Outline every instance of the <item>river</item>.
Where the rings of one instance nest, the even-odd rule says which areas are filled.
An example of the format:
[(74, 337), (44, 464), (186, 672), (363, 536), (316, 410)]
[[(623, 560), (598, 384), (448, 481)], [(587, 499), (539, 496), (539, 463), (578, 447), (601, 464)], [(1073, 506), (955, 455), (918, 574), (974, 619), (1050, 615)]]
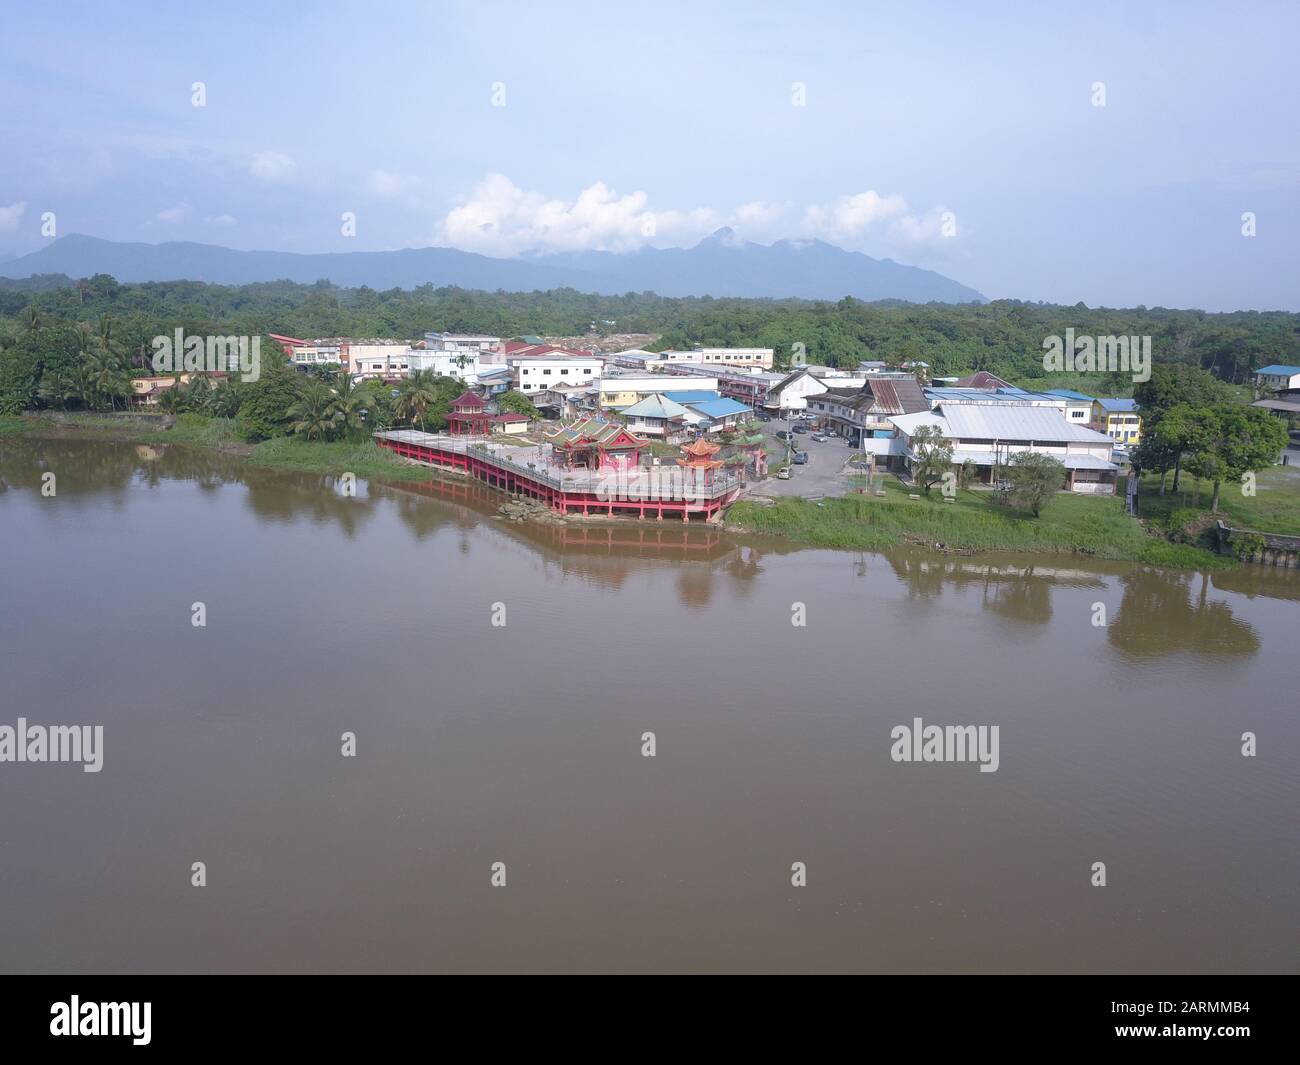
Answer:
[[(0, 969), (9, 972), (845, 972), (1292, 972), (1300, 955), (1296, 667), (1300, 574), (1253, 568), (1206, 576), (1066, 557), (962, 557), (907, 550), (878, 554), (807, 549), (680, 524), (529, 526), (494, 518), (496, 494), (456, 482), (361, 486), (350, 498), (329, 478), (251, 469), (238, 459), (176, 446), (0, 438), (0, 724), (103, 725), (101, 771), (64, 763), (0, 763)], [(998, 726), (999, 763), (893, 761), (892, 729), (923, 724)], [(1242, 756), (1244, 732), (1256, 734), (1257, 755)]]

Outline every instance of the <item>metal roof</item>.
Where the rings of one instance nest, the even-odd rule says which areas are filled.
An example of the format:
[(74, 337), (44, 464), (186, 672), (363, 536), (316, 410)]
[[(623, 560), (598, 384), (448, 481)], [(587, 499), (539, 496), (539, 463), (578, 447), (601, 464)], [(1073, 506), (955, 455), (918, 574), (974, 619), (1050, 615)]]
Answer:
[(1135, 412), (1138, 408), (1136, 401), (1130, 398), (1099, 398), (1094, 401), (1100, 404), (1103, 409), (1108, 412)]
[(722, 418), (747, 412), (751, 410), (747, 405), (726, 397), (699, 401), (693, 401), (686, 403), (691, 409), (712, 419)]
[(660, 393), (655, 393), (624, 409), (620, 413), (626, 416), (630, 416), (654, 418), (673, 418), (682, 417), (688, 414), (687, 408)]
[(1300, 366), (1293, 366), (1273, 364), (1254, 371), (1257, 375), (1290, 376), (1300, 375)]
[(986, 405), (953, 405), (947, 408), (941, 406), (934, 411), (894, 417), (889, 419), (910, 436), (919, 425), (936, 425), (950, 440), (985, 439), (1007, 442), (1080, 442), (1113, 445), (1114, 441), (1109, 436), (1067, 421), (1058, 409), (1007, 403)]

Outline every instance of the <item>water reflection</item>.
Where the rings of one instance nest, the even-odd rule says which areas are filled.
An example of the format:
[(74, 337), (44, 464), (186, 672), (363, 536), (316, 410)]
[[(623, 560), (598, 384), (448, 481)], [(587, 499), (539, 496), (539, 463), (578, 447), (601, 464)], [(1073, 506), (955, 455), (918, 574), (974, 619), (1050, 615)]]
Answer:
[[(120, 503), (134, 487), (156, 488), (166, 481), (188, 481), (207, 496), (232, 483), (246, 488), (245, 503), (260, 520), (284, 524), (302, 520), (336, 526), (351, 541), (382, 512), (393, 513), (418, 542), (450, 529), (456, 531), (455, 550), (467, 560), (486, 530), (529, 548), (556, 577), (575, 579), (615, 592), (644, 560), (673, 562), (675, 592), (681, 604), (694, 612), (711, 606), (720, 586), (739, 597), (750, 597), (766, 568), (764, 559), (801, 550), (787, 543), (764, 538), (736, 538), (710, 526), (673, 522), (635, 523), (566, 521), (548, 525), (503, 521), (496, 515), (504, 494), (475, 481), (436, 477), (424, 482), (360, 482), (355, 498), (342, 495), (334, 477), (261, 470), (237, 457), (179, 445), (133, 445), (61, 439), (0, 439), (0, 490), (40, 491), (42, 474), (55, 471), (60, 500), (107, 496)], [(845, 556), (857, 577), (871, 577), (873, 559), (883, 558), (912, 601), (931, 602), (977, 590), (980, 607), (1013, 623), (1036, 627), (1052, 623), (1055, 591), (1087, 588), (1102, 598), (1116, 578), (1122, 584), (1122, 600), (1108, 630), (1110, 645), (1129, 658), (1144, 658), (1186, 651), (1224, 656), (1253, 655), (1261, 645), (1256, 630), (1209, 590), (1300, 600), (1300, 573), (1248, 566), (1211, 577), (1094, 561), (1078, 562), (1069, 559), (1027, 560), (1022, 556), (943, 556), (919, 549), (902, 548), (876, 555)]]
[(968, 557), (946, 557), (912, 549), (900, 549), (888, 553), (890, 567), (907, 588), (910, 599), (936, 600), (946, 592), (964, 592), (973, 587), (979, 589), (981, 606), (1011, 621), (1042, 624), (1052, 619), (1052, 590), (1059, 587), (1105, 589), (1105, 575), (1056, 562), (986, 561)]
[(1164, 571), (1142, 568), (1124, 574), (1120, 579), (1124, 589), (1119, 612), (1108, 628), (1108, 640), (1117, 651), (1129, 658), (1152, 658), (1182, 652), (1214, 657), (1227, 657), (1256, 654), (1260, 639), (1251, 624), (1235, 617), (1231, 608), (1223, 601), (1209, 598), (1210, 578), (1204, 574)]

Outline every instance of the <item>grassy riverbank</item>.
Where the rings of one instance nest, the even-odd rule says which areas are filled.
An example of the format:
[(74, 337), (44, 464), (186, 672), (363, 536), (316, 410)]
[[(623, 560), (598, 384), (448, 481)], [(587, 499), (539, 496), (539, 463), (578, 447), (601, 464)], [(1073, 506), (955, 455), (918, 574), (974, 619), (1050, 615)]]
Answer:
[[(1277, 534), (1300, 535), (1300, 466), (1273, 466), (1256, 473), (1253, 496), (1244, 494), (1238, 482), (1225, 483), (1221, 488), (1218, 517), (1230, 526)], [(1159, 493), (1160, 477), (1152, 474), (1144, 477), (1140, 489), (1139, 511), (1145, 520), (1166, 526), (1198, 521), (1213, 522), (1209, 509), (1214, 485), (1183, 473), (1177, 494), (1171, 490), (1172, 476), (1168, 477), (1164, 496)]]
[(74, 414), (72, 415), (0, 416), (0, 434), (19, 434), (32, 437), (55, 436), (67, 439), (95, 439), (152, 444), (170, 444), (215, 450), (242, 458), (254, 467), (336, 476), (348, 471), (360, 478), (421, 481), (433, 476), (428, 468), (413, 465), (368, 440), (354, 441), (309, 442), (296, 437), (282, 437), (251, 444), (240, 439), (234, 419), (209, 418), (194, 414), (180, 414), (170, 427), (150, 425), (147, 419), (125, 415)]
[(911, 500), (906, 486), (889, 478), (884, 497), (857, 494), (815, 502), (785, 498), (769, 506), (747, 501), (738, 502), (730, 511), (727, 525), (735, 530), (777, 535), (816, 546), (870, 550), (911, 543), (958, 551), (1001, 551), (1084, 554), (1100, 558), (1135, 561), (1176, 568), (1221, 569), (1233, 567), (1234, 561), (1193, 545), (1171, 543), (1152, 535), (1125, 512), (1121, 498), (1060, 494), (1036, 517), (992, 504), (988, 491), (960, 490), (954, 502), (945, 503), (937, 490), (929, 497)]

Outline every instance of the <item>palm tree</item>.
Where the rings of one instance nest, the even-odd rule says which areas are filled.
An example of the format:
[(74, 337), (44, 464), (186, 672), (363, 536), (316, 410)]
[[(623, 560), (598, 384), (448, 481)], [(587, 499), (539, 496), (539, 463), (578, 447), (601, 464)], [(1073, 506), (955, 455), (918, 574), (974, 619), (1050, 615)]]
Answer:
[(41, 318), (39, 312), (34, 304), (28, 304), (23, 310), (20, 316), (23, 327), (28, 332), (34, 332), (41, 324)]
[(232, 418), (237, 414), (241, 399), (238, 389), (229, 377), (228, 377), (220, 380), (216, 386), (211, 389), (207, 398), (207, 410), (213, 417)]
[(187, 405), (187, 397), (178, 375), (175, 375), (171, 386), (162, 391), (158, 399), (158, 407), (168, 413), (178, 413), (184, 411)]
[(105, 398), (109, 403), (111, 409), (115, 412), (117, 400), (126, 396), (131, 390), (128, 377), (124, 373), (117, 357), (96, 344), (92, 348), (82, 353), (83, 364), (94, 387), (94, 403), (99, 406)]
[(319, 380), (308, 379), (301, 390), (299, 399), (288, 409), (287, 414), (291, 420), (290, 429), (293, 433), (305, 436), (308, 440), (323, 439), (328, 436), (335, 424), (335, 419), (330, 412), (333, 396), (329, 389)]
[(332, 396), (327, 411), (343, 436), (364, 432), (366, 426), (366, 410), (374, 401), (370, 390), (366, 385), (357, 383), (347, 372), (340, 369), (333, 377), (331, 392)]
[(438, 400), (438, 391), (435, 384), (435, 375), (430, 371), (415, 371), (401, 383), (394, 405), (394, 413), (398, 420), (409, 420), (413, 426), (418, 418), (422, 429), (424, 428), (424, 416), (430, 406)]

